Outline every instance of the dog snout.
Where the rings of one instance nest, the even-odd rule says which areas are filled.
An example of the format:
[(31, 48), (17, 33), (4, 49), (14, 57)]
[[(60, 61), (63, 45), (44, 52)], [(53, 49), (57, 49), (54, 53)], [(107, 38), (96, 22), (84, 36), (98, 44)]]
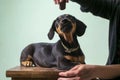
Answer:
[(61, 27), (61, 31), (65, 33), (67, 33), (71, 31), (72, 27), (72, 23), (66, 19), (65, 18), (62, 22)]
[(69, 22), (67, 19), (65, 19), (61, 21), (63, 22), (61, 23), (65, 24)]

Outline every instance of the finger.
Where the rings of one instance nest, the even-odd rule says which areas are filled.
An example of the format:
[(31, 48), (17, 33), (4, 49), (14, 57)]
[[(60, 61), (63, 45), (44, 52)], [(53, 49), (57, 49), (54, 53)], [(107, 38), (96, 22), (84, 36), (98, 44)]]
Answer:
[(77, 75), (75, 71), (68, 71), (64, 72), (60, 72), (59, 74), (60, 76), (69, 77), (73, 77)]
[(72, 77), (70, 78), (58, 78), (58, 80), (80, 80), (80, 77)]
[(63, 2), (65, 0), (59, 0), (59, 3)]
[(59, 5), (61, 0), (57, 0), (58, 2)]
[(67, 72), (61, 72), (60, 71), (59, 76), (64, 76), (64, 77), (68, 76)]
[(54, 0), (55, 4), (59, 4), (59, 0)]
[(64, 2), (65, 2), (65, 3), (69, 1), (67, 0), (59, 0), (59, 3)]
[(54, 0), (55, 4), (57, 4), (57, 0)]

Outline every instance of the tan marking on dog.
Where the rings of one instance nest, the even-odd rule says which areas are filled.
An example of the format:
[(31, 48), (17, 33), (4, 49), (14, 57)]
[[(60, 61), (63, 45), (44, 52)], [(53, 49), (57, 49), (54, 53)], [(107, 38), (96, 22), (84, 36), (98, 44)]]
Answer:
[(29, 54), (26, 60), (21, 62), (22, 66), (31, 67), (33, 66), (33, 62), (32, 61), (31, 62), (32, 58)]
[(21, 64), (26, 67), (32, 67), (33, 65), (32, 61), (22, 61)]
[[(73, 41), (73, 33), (75, 33), (76, 29), (76, 23), (72, 23), (72, 29), (69, 33), (65, 32), (67, 33), (62, 32), (60, 28), (61, 28), (61, 27), (59, 24), (57, 29), (56, 27), (56, 31), (59, 32), (57, 33), (63, 36), (65, 40), (69, 42), (70, 43), (74, 42)], [(68, 27), (69, 27), (69, 26), (68, 25)]]
[(85, 59), (84, 55), (78, 57), (74, 57), (69, 55), (65, 55), (67, 56), (63, 56), (68, 60), (69, 60), (73, 62), (81, 62), (79, 63), (83, 64), (85, 63)]
[(25, 60), (31, 60), (32, 58), (32, 56), (28, 55), (27, 59)]

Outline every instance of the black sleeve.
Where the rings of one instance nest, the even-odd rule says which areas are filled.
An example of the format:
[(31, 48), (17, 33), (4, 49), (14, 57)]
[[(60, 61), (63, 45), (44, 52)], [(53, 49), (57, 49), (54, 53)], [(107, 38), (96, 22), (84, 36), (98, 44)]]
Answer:
[(117, 4), (118, 6), (120, 2), (120, 0), (72, 0), (70, 1), (76, 2), (81, 5), (81, 9), (80, 7), (81, 11), (86, 12), (90, 12), (95, 15), (98, 16), (108, 19), (110, 19), (110, 18), (114, 12), (116, 8)]

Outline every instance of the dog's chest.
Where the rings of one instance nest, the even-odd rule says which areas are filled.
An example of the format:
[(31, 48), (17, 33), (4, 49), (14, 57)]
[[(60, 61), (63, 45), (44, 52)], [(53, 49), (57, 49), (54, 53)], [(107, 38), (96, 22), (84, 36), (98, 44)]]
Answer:
[(64, 54), (64, 58), (66, 58), (66, 59), (76, 63), (84, 63), (84, 56), (81, 50), (76, 50), (78, 51), (70, 52), (71, 53), (65, 52)]
[(84, 60), (85, 58), (83, 54), (78, 54), (80, 53), (76, 54), (78, 53), (74, 54), (65, 54), (64, 57), (66, 59), (72, 61), (70, 62), (81, 63), (85, 63)]

